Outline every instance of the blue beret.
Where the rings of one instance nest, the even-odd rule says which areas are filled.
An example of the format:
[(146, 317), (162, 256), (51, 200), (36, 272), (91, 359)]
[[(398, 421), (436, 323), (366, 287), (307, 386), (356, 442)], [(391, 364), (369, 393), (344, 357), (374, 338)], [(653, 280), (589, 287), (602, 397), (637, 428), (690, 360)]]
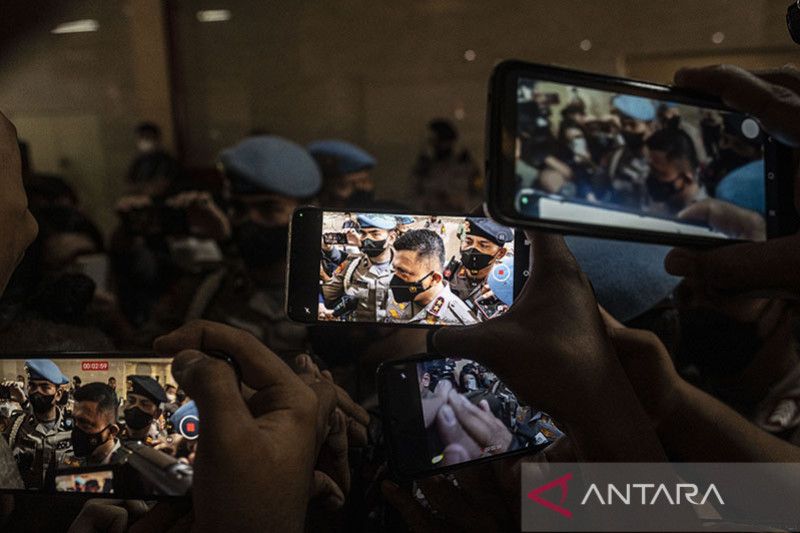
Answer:
[(635, 318), (650, 309), (670, 294), (682, 279), (666, 274), (663, 264), (664, 258), (671, 248), (666, 246), (568, 236), (565, 240), (583, 270), (590, 280), (595, 291), (598, 302), (615, 317), (622, 322)]
[(306, 198), (314, 195), (319, 191), (322, 181), (320, 170), (313, 158), (304, 148), (286, 139), (275, 136), (257, 136), (247, 138), (236, 145), (223, 151), (220, 155), (220, 160), (225, 168), (226, 173), (231, 180), (233, 192), (242, 194), (263, 193), (275, 193), (295, 198)]
[(329, 156), (337, 159), (337, 169), (340, 174), (348, 174), (372, 168), (378, 163), (374, 157), (361, 148), (351, 143), (341, 140), (330, 139), (314, 141), (307, 146), (309, 152), (315, 156)]
[(656, 109), (652, 101), (645, 98), (629, 95), (618, 95), (612, 99), (612, 105), (621, 113), (633, 119), (643, 121), (653, 121), (656, 117)]
[(765, 164), (763, 159), (754, 161), (733, 170), (721, 180), (716, 189), (716, 198), (758, 213), (764, 214), (766, 210), (765, 189), (764, 185), (765, 173)]
[(199, 434), (199, 413), (194, 400), (188, 402), (176, 410), (170, 418), (170, 421), (175, 429), (177, 431), (185, 437), (191, 439), (195, 439)]
[(395, 228), (397, 224), (397, 220), (393, 216), (380, 214), (359, 214), (357, 217), (357, 222), (362, 229), (370, 228), (374, 228), (386, 230), (390, 230)]
[(513, 231), (512, 229), (499, 224), (488, 218), (480, 217), (467, 217), (468, 227), (467, 234), (470, 234), (485, 238), (499, 245), (502, 245), (513, 240)]
[(397, 224), (406, 225), (414, 223), (415, 221), (414, 217), (413, 217), (406, 215), (399, 215), (395, 217), (397, 222)]
[(34, 359), (24, 362), (28, 372), (29, 380), (41, 380), (48, 381), (56, 385), (64, 385), (70, 382), (62, 373), (57, 365), (52, 361), (48, 359)]
[(132, 375), (127, 377), (126, 388), (128, 393), (138, 394), (149, 398), (157, 404), (164, 403), (168, 401), (163, 387), (153, 378), (149, 376), (139, 375)]

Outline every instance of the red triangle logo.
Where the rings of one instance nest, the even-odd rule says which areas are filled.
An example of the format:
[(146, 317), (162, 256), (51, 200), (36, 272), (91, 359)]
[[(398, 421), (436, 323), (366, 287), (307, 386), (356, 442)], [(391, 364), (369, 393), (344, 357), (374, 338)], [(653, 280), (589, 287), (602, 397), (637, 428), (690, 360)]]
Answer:
[[(564, 507), (562, 507), (568, 495), (568, 481), (574, 476), (571, 472), (561, 477), (537, 488), (528, 493), (527, 497), (534, 502), (547, 508), (568, 518), (572, 519), (572, 512)], [(561, 496), (559, 504), (554, 503), (541, 497), (541, 494), (556, 487), (560, 487), (561, 491)]]

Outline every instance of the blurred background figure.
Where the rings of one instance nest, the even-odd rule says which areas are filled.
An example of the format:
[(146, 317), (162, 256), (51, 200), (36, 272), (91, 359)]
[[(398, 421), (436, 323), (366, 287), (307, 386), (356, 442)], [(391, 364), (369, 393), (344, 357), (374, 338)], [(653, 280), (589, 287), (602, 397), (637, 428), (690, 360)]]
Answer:
[(459, 134), (454, 124), (445, 119), (435, 119), (428, 123), (428, 135), (425, 147), (418, 156), (412, 171), (412, 178), (420, 208), (426, 211), (441, 213), (463, 213), (468, 211), (479, 202), (483, 191), (482, 177), (480, 171), (471, 154), (467, 149), (458, 147)]
[(319, 200), (322, 207), (334, 209), (366, 209), (372, 206), (375, 199), (375, 183), (370, 173), (377, 163), (376, 159), (363, 149), (347, 141), (333, 139), (314, 141), (307, 146), (308, 150), (319, 165), (323, 179), (323, 184)]
[(159, 126), (151, 122), (142, 122), (136, 128), (136, 145), (137, 155), (131, 163), (128, 173), (128, 182), (142, 194), (154, 197), (163, 195), (173, 183), (177, 181), (180, 175), (180, 167), (177, 161), (168, 153), (164, 149), (161, 143), (161, 130)]
[(645, 186), (650, 169), (648, 164), (645, 141), (653, 132), (653, 122), (656, 118), (656, 108), (649, 99), (628, 95), (619, 95), (612, 100), (612, 113), (618, 120), (623, 144), (610, 159), (609, 174), (612, 181), (614, 203), (633, 208), (645, 208), (647, 200)]

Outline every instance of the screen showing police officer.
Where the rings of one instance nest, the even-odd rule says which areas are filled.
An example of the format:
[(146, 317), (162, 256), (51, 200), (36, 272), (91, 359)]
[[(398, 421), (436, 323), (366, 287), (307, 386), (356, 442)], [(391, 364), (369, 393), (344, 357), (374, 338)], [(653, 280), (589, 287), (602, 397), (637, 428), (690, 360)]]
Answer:
[(2, 489), (107, 493), (124, 496), (184, 495), (191, 485), (196, 440), (199, 434), (199, 418), (193, 401), (178, 387), (170, 372), (170, 358), (136, 357), (115, 358), (111, 355), (89, 354), (67, 358), (51, 358), (7, 359), (0, 361), (0, 429), (19, 472), (19, 483)]
[(721, 112), (682, 104), (555, 83), (519, 79), (517, 94), (516, 173), (517, 186), (516, 207), (522, 215), (550, 220), (720, 238), (762, 240), (766, 239), (764, 142), (767, 138), (757, 121), (742, 114)]
[(486, 457), (528, 448), (543, 449), (563, 434), (549, 415), (530, 406), (520, 404), (516, 396), (488, 369), (471, 360), (455, 358), (448, 358), (421, 362), (415, 365), (421, 406), (420, 425), (424, 427), (428, 450), (427, 457), (432, 467), (450, 466)]
[(318, 320), (333, 321), (437, 325), (470, 325), (487, 320), (503, 314), (512, 304), (514, 292), (514, 231), (483, 217), (358, 213), (324, 211), (322, 219), (320, 285)]

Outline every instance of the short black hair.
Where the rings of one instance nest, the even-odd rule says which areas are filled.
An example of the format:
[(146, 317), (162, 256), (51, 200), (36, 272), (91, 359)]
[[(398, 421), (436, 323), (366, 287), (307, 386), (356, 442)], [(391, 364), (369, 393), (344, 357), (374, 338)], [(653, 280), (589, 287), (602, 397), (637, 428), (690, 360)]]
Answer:
[(458, 138), (458, 133), (454, 125), (449, 120), (443, 119), (434, 119), (428, 124), (428, 128), (432, 131), (439, 140), (446, 141), (456, 141)]
[(73, 381), (78, 381), (76, 382), (82, 383), (82, 381), (80, 377), (76, 375), (76, 376), (73, 377)]
[(160, 139), (161, 135), (161, 131), (160, 127), (156, 124), (152, 122), (142, 122), (137, 125), (136, 130), (137, 135), (144, 137), (148, 137), (156, 139)]
[(110, 414), (113, 422), (117, 422), (117, 396), (111, 387), (106, 384), (99, 382), (94, 382), (82, 386), (74, 392), (74, 398), (75, 402), (88, 401), (97, 402), (99, 410)]
[(433, 231), (426, 229), (409, 230), (396, 240), (394, 245), (395, 251), (413, 251), (425, 258), (432, 259), (438, 262), (439, 266), (437, 270), (441, 271), (445, 263), (445, 249), (443, 239)]
[(113, 376), (112, 376), (108, 378), (109, 383), (112, 379), (113, 380), (116, 382), (116, 378)]
[(685, 159), (689, 161), (695, 169), (699, 164), (699, 159), (693, 142), (691, 138), (685, 131), (675, 128), (666, 128), (657, 131), (650, 136), (646, 142), (647, 147), (652, 151), (658, 151), (666, 153), (668, 160), (672, 161), (676, 160)]

